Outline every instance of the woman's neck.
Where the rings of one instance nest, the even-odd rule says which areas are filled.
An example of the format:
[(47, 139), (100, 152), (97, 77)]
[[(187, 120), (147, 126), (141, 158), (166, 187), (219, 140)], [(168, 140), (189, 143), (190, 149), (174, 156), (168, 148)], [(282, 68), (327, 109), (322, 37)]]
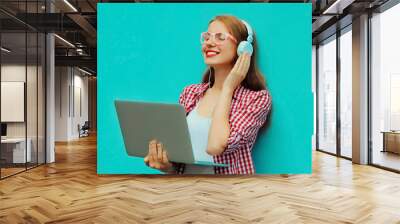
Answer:
[(232, 69), (233, 66), (231, 65), (220, 65), (222, 66), (214, 67), (213, 66), (214, 72), (214, 83), (212, 87), (213, 89), (217, 91), (221, 91), (223, 87), (224, 82), (226, 78), (229, 74)]

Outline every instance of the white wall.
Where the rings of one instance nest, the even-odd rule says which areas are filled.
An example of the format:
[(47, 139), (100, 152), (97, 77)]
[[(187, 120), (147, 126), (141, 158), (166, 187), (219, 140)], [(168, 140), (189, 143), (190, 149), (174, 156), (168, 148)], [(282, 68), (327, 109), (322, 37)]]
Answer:
[(75, 68), (69, 67), (56, 67), (55, 100), (55, 121), (56, 125), (55, 138), (56, 141), (67, 141), (79, 138), (78, 128), (78, 124), (83, 125), (88, 119), (88, 77)]
[(73, 90), (71, 98), (74, 102), (71, 101), (71, 116), (70, 125), (71, 129), (70, 130), (70, 134), (72, 137), (74, 139), (79, 137), (78, 128), (78, 123), (81, 127), (85, 121), (88, 121), (88, 76), (82, 76), (82, 73), (75, 69), (74, 72), (73, 88), (71, 88), (71, 92)]
[(68, 140), (68, 125), (67, 121), (68, 121), (67, 117), (69, 116), (68, 111), (68, 102), (69, 98), (68, 93), (68, 87), (70, 82), (68, 72), (69, 71), (67, 67), (56, 67), (55, 70), (55, 128), (55, 141), (64, 141)]
[[(26, 82), (25, 77), (26, 73), (26, 69), (25, 64), (23, 65), (15, 64), (1, 65), (1, 81), (4, 82), (18, 81), (19, 82)], [(25, 126), (24, 122), (10, 122), (12, 123), (7, 123), (7, 133), (8, 137), (25, 137)], [(28, 74), (32, 74), (31, 73), (30, 71), (34, 68), (32, 66), (28, 66)], [(7, 110), (7, 108), (1, 108), (1, 110)], [(7, 96), (3, 96), (1, 97), (5, 97)]]

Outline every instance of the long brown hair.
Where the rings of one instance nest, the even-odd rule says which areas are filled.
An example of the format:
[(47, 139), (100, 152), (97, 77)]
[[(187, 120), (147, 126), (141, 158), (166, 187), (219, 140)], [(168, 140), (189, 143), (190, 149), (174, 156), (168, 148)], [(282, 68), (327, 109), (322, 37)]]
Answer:
[[(254, 31), (253, 29), (253, 40), (252, 44), (253, 46), (253, 55), (252, 53), (249, 69), (247, 74), (245, 78), (241, 84), (246, 88), (256, 91), (266, 89), (266, 85), (264, 77), (256, 65), (257, 53), (257, 43)], [(246, 40), (248, 36), (248, 32), (244, 23), (235, 17), (230, 15), (221, 15), (217, 16), (210, 21), (209, 24), (217, 20), (223, 23), (228, 29), (231, 34), (237, 39), (239, 43)], [(210, 78), (211, 82), (211, 87), (214, 83), (214, 69), (210, 67), (205, 71), (202, 80), (203, 83), (207, 83)], [(235, 62), (238, 58), (237, 54), (234, 60)], [(209, 77), (211, 74), (211, 78)]]

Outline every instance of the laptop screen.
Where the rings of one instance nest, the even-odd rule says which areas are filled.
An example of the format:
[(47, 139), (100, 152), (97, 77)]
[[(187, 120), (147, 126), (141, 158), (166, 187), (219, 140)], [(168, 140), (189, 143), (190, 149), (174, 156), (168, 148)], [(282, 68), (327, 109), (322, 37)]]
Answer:
[(7, 136), (7, 124), (3, 123), (1, 123), (1, 136)]

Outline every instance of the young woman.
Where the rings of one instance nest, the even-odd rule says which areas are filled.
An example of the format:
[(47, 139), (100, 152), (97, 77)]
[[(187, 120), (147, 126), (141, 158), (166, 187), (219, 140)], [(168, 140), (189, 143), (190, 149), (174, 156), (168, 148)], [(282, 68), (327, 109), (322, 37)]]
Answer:
[[(202, 53), (205, 63), (209, 66), (205, 73), (201, 84), (196, 84), (185, 87), (179, 98), (179, 102), (186, 110), (188, 124), (193, 150), (202, 157), (207, 158), (216, 163), (222, 163), (229, 164), (229, 167), (211, 167), (172, 163), (168, 161), (167, 149), (163, 147), (162, 143), (155, 140), (149, 141), (149, 154), (143, 159), (148, 166), (168, 173), (189, 174), (253, 174), (255, 170), (252, 158), (251, 152), (259, 130), (265, 122), (271, 107), (271, 97), (265, 85), (265, 80), (256, 66), (256, 41), (249, 25), (233, 16), (217, 16), (209, 22), (208, 31), (201, 34)], [(237, 56), (238, 43), (245, 40), (252, 41), (253, 49)]]

